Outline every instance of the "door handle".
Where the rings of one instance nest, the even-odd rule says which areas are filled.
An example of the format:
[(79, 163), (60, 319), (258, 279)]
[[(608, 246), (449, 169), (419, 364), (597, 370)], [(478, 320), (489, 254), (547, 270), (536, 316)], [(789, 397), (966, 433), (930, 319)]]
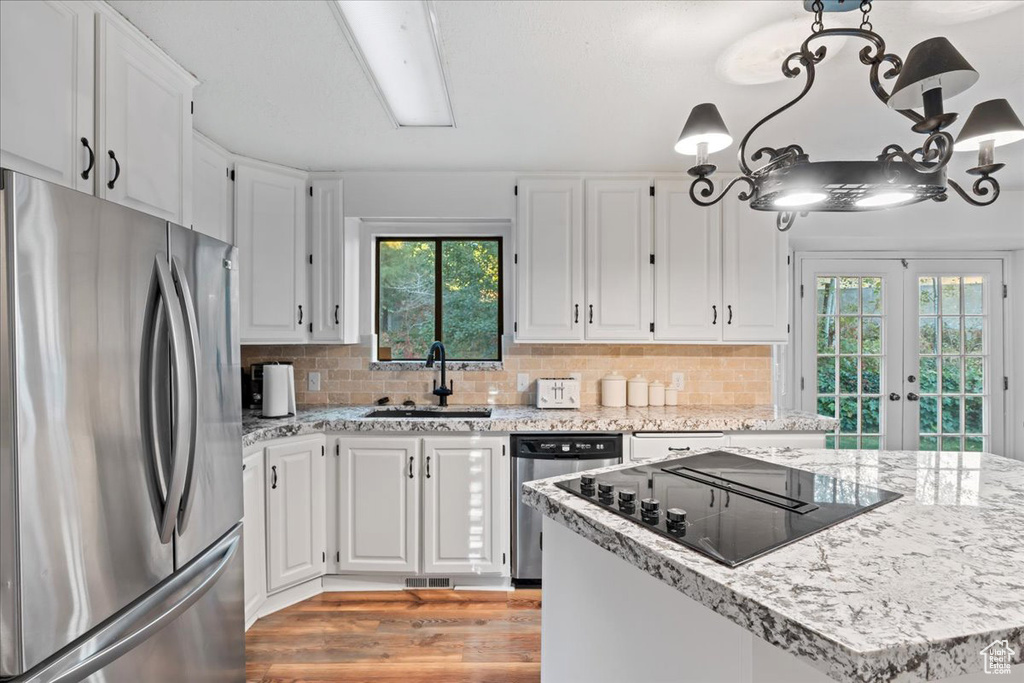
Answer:
[(121, 168), (119, 163), (113, 150), (108, 150), (108, 154), (110, 159), (112, 159), (115, 165), (115, 170), (114, 177), (107, 183), (108, 189), (114, 189), (115, 184), (119, 177), (121, 172)]
[(727, 305), (728, 317), (727, 324), (731, 326), (733, 314), (731, 305)]
[(147, 318), (143, 327), (150, 336), (143, 349), (143, 369), (140, 390), (142, 421), (151, 451), (151, 465), (154, 470), (151, 478), (158, 529), (161, 541), (166, 544), (172, 537), (187, 478), (191, 429), (188, 418), (193, 415), (193, 392), (180, 390), (173, 392), (172, 458), (169, 466), (165, 466), (156, 411), (158, 394), (167, 390), (156, 381), (162, 359), (157, 347), (165, 321), (168, 329), (172, 373), (178, 387), (185, 387), (190, 380), (186, 357), (188, 345), (181, 309), (170, 304), (177, 296), (171, 272), (162, 253), (154, 258), (154, 272), (149, 294)]
[(272, 478), (272, 482), (271, 489), (277, 489), (278, 480), (277, 469), (276, 465), (271, 467)]
[(334, 309), (334, 322), (335, 326), (339, 326), (339, 315), (340, 305), (336, 305)]
[(589, 304), (589, 323), (593, 325), (593, 308), (594, 310), (593, 304)]
[(431, 456), (428, 455), (426, 458), (425, 466), (425, 475), (427, 479), (431, 478), (430, 467)]
[(303, 310), (302, 305), (298, 305), (298, 324), (301, 325), (303, 321)]
[(717, 307), (718, 306), (714, 305), (712, 306), (713, 312), (713, 320), (712, 324), (715, 325), (717, 324)]
[(574, 323), (578, 323), (579, 321), (579, 305), (575, 303), (574, 308)]
[(195, 460), (199, 418), (201, 411), (199, 392), (199, 350), (200, 344), (197, 317), (189, 283), (180, 262), (176, 257), (171, 257), (171, 273), (184, 314), (183, 319), (186, 329), (188, 345), (188, 359), (191, 373), (190, 380), (192, 396), (190, 423), (189, 452), (187, 474), (177, 524), (179, 534), (185, 531), (195, 496)]
[(898, 393), (892, 391), (889, 395), (889, 400), (892, 401), (898, 401), (902, 398), (901, 397)]
[(95, 160), (94, 153), (88, 142), (87, 138), (82, 137), (81, 142), (88, 153), (88, 163), (86, 169), (81, 174), (82, 179), (88, 179), (90, 173), (94, 166)]
[(908, 401), (918, 401), (920, 397), (919, 395), (913, 392), (909, 392), (906, 397)]
[(710, 491), (711, 496), (711, 501), (709, 507), (714, 507), (715, 503), (715, 491), (713, 487)]
[(58, 658), (45, 661), (16, 679), (23, 683), (71, 683), (85, 679), (133, 649), (184, 613), (210, 590), (221, 577), (236, 554), (241, 542), (242, 526), (238, 523), (234, 528), (207, 550), (139, 599), (116, 613), (100, 627), (85, 634), (65, 648)]
[(413, 466), (414, 456), (409, 456), (408, 469), (408, 478), (411, 479), (413, 478)]

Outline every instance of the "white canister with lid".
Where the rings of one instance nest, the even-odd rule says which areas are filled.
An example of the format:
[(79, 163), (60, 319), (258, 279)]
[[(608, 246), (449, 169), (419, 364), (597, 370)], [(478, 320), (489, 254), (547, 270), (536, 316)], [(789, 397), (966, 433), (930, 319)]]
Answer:
[(614, 372), (601, 379), (601, 401), (603, 406), (608, 407), (625, 407), (627, 395), (627, 381), (625, 377)]
[(627, 382), (627, 405), (634, 407), (646, 407), (648, 404), (648, 380), (639, 374)]
[(665, 405), (666, 395), (665, 385), (661, 381), (655, 380), (649, 384), (648, 393), (648, 404), (651, 406), (660, 407)]
[(665, 389), (665, 406), (674, 406), (678, 405), (678, 391), (675, 389), (670, 387)]

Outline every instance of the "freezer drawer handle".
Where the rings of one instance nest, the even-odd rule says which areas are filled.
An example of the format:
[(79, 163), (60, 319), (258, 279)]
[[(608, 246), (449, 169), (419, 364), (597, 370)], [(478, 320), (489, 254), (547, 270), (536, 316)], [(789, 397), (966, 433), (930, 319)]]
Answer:
[(74, 641), (55, 655), (14, 680), (18, 683), (73, 683), (89, 676), (140, 645), (158, 631), (176, 619), (204, 596), (220, 578), (235, 555), (241, 542), (242, 526), (240, 522), (210, 548), (133, 603), (111, 617), (98, 628)]
[(189, 454), (187, 462), (187, 474), (180, 507), (177, 518), (177, 529), (179, 534), (186, 530), (196, 491), (194, 484), (196, 448), (200, 409), (199, 380), (199, 354), (200, 344), (197, 317), (190, 287), (182, 266), (176, 257), (171, 258), (171, 273), (176, 287), (176, 291), (184, 313), (183, 320), (185, 324), (188, 344), (187, 355), (190, 373), (189, 379), (191, 386), (192, 395), (190, 419)]
[(164, 254), (158, 254), (154, 260), (154, 273), (150, 288), (144, 339), (140, 394), (142, 422), (150, 452), (149, 459), (151, 490), (160, 539), (165, 544), (171, 541), (185, 488), (192, 440), (192, 426), (195, 422), (194, 403), (194, 391), (173, 391), (173, 431), (171, 437), (171, 460), (167, 464), (160, 438), (161, 433), (157, 410), (160, 392), (167, 390), (157, 378), (162, 363), (166, 362), (158, 348), (165, 326), (168, 330), (172, 372), (177, 387), (186, 387), (192, 379), (186, 356), (189, 343), (186, 339), (185, 324), (171, 273)]
[(90, 173), (94, 166), (95, 158), (92, 148), (90, 146), (87, 138), (82, 137), (81, 142), (88, 153), (88, 163), (86, 168), (81, 174), (82, 179), (88, 180)]
[(108, 189), (114, 190), (115, 184), (119, 177), (121, 172), (121, 168), (113, 150), (108, 150), (108, 154), (110, 158), (114, 162), (115, 166), (115, 170), (114, 177), (107, 183)]

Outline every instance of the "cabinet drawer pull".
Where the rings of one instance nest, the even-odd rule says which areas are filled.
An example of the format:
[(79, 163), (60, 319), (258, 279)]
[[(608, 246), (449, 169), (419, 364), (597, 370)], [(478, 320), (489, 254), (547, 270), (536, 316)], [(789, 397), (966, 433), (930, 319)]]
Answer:
[(589, 304), (589, 323), (593, 325), (593, 312), (594, 314), (593, 307), (594, 309), (593, 304)]
[(94, 166), (95, 158), (93, 151), (88, 142), (87, 138), (82, 137), (81, 142), (87, 151), (88, 153), (88, 163), (86, 169), (81, 174), (82, 179), (88, 179), (90, 173)]
[(575, 303), (574, 308), (574, 324), (579, 323), (579, 305)]
[(717, 324), (717, 307), (718, 306), (714, 305), (712, 306), (713, 312), (713, 320), (712, 324), (715, 325)]
[(727, 306), (728, 313), (728, 317), (727, 324), (731, 325), (732, 321), (733, 314), (731, 305)]
[(410, 455), (408, 465), (408, 478), (411, 479), (413, 478), (413, 463), (414, 457)]
[(272, 473), (272, 484), (271, 489), (277, 489), (278, 478), (276, 465), (271, 467)]
[(691, 447), (669, 447), (668, 450), (672, 452), (686, 452), (691, 450)]
[(336, 305), (334, 311), (334, 322), (337, 327), (340, 323), (339, 322), (339, 315), (340, 305)]
[(110, 158), (114, 162), (115, 166), (115, 170), (114, 177), (107, 183), (108, 189), (114, 190), (115, 184), (119, 177), (121, 172), (121, 168), (119, 163), (113, 150), (108, 150), (108, 154)]
[(298, 324), (301, 325), (303, 321), (303, 310), (302, 305), (298, 305)]

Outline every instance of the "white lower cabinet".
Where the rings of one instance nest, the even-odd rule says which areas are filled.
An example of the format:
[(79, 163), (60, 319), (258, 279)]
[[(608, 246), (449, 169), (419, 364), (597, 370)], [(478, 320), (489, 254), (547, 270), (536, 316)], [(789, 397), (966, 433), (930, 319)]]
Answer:
[(337, 447), (338, 458), (337, 507), (338, 515), (339, 567), (342, 572), (396, 572), (408, 574), (417, 573), (418, 566), (419, 476), (420, 439), (411, 437), (366, 437), (339, 437)]
[(259, 609), (263, 604), (267, 597), (266, 563), (265, 490), (264, 483), (264, 450), (261, 448), (246, 454), (243, 460), (242, 484), (243, 496), (243, 533), (244, 607), (246, 626), (250, 625), (257, 618)]
[(324, 574), (326, 563), (326, 488), (325, 436), (318, 435), (291, 440), (266, 447), (267, 532), (268, 558), (267, 567), (268, 591), (272, 592)]
[(423, 439), (423, 571), (428, 574), (493, 573), (501, 571), (499, 512), (500, 482), (499, 472), (505, 440), (500, 437), (432, 437)]
[(630, 459), (635, 461), (672, 456), (684, 457), (694, 450), (706, 448), (746, 447), (785, 448), (824, 448), (826, 433), (822, 432), (790, 432), (746, 431), (729, 433), (721, 432), (679, 432), (675, 433), (661, 432), (637, 433), (630, 436)]

